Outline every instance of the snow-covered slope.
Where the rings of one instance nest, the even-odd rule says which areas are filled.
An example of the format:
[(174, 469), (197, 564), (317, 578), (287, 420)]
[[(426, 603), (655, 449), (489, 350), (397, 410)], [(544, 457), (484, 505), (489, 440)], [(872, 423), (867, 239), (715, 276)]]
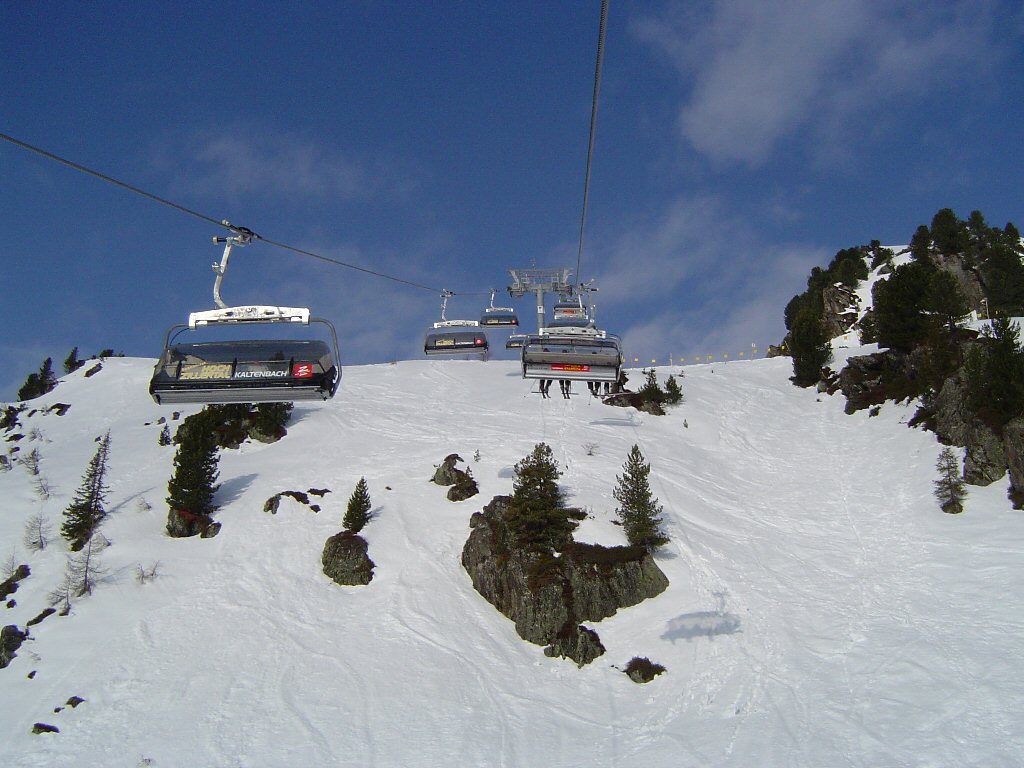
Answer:
[[(686, 402), (662, 418), (605, 406), (578, 393), (569, 401), (532, 396), (513, 362), (423, 361), (347, 369), (337, 398), (325, 405), (298, 405), (285, 440), (222, 453), (217, 538), (171, 540), (163, 532), (173, 449), (157, 445), (162, 409), (145, 394), (152, 361), (111, 358), (96, 377), (73, 374), (33, 406), (70, 402), (68, 414), (23, 415), (22, 453), (37, 447), (54, 496), (42, 502), (22, 465), (0, 475), (0, 552), (32, 566), (0, 623), (23, 626), (43, 609), (63, 570), (67, 550), (59, 536), (43, 553), (26, 553), (21, 543), (24, 520), (41, 509), (56, 528), (103, 431), (112, 430), (105, 576), (93, 595), (76, 601), (70, 616), (46, 618), (0, 674), (0, 764), (7, 766), (512, 766), (1012, 766), (1024, 763), (1024, 678), (1020, 653), (1024, 607), (1024, 518), (1008, 506), (1005, 483), (971, 490), (963, 516), (943, 515), (931, 493), (939, 447), (931, 435), (904, 426), (910, 410), (887, 404), (877, 417), (843, 415), (843, 400), (791, 386), (788, 359), (687, 367), (682, 383)], [(512, 466), (542, 440), (553, 446), (571, 502), (591, 509), (576, 538), (622, 544), (611, 492), (631, 444), (640, 444), (673, 541), (657, 559), (672, 583), (667, 592), (595, 625), (608, 653), (582, 670), (518, 639), (512, 624), (475, 593), (459, 562), (470, 515), (495, 494), (511, 492)], [(369, 482), (376, 517), (363, 532), (377, 569), (368, 587), (339, 588), (320, 572), (322, 543), (339, 529), (347, 498), (361, 475)], [(463, 455), (481, 485), (481, 496), (456, 504), (427, 479), (450, 451)], [(286, 497), (275, 516), (263, 511), (264, 500), (278, 491), (330, 488), (319, 513)], [(638, 654), (666, 666), (668, 672), (641, 687), (616, 669)], [(134, 571), (157, 563), (158, 578), (140, 585)], [(36, 721), (58, 726), (60, 734), (31, 735)], [(53, 712), (76, 694), (86, 703)]]

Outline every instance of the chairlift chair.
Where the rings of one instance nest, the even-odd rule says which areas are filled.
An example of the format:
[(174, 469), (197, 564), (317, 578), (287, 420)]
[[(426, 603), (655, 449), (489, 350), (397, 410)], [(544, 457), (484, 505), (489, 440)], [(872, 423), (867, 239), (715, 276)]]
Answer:
[[(163, 351), (155, 367), (148, 391), (158, 404), (270, 403), (330, 399), (336, 392), (341, 379), (340, 356), (336, 332), (329, 320), (310, 316), (309, 308), (255, 305), (230, 307), (222, 301), (220, 290), (232, 247), (247, 245), (255, 235), (249, 230), (225, 223), (235, 234), (229, 237), (215, 237), (213, 242), (225, 245), (221, 263), (215, 266), (214, 299), (218, 309), (191, 313), (186, 324), (175, 324), (166, 333)], [(297, 324), (307, 326), (311, 323), (322, 324), (328, 328), (331, 344), (315, 339), (263, 340), (259, 339), (201, 342), (178, 342), (179, 334), (213, 326), (248, 327), (252, 325)]]
[(516, 349), (521, 349), (524, 345), (529, 336), (528, 334), (511, 334), (505, 344), (505, 348), (509, 350)]
[(480, 320), (480, 326), (501, 326), (506, 327), (519, 325), (519, 321), (514, 309), (510, 307), (494, 307), (494, 300), (496, 289), (491, 289), (490, 305), (485, 308)]
[(433, 324), (432, 331), (428, 331), (424, 343), (424, 353), (428, 356), (442, 356), (479, 355), (486, 360), (489, 353), (489, 344), (485, 333), (479, 330), (480, 322), (473, 320), (446, 320), (446, 307), (448, 298), (454, 294), (446, 290), (441, 293), (442, 301), (441, 320)]
[(574, 301), (563, 296), (561, 300), (555, 303), (552, 309), (552, 324), (573, 320), (580, 321), (589, 322), (590, 318), (587, 309), (582, 302), (582, 298)]
[(620, 339), (605, 332), (591, 327), (549, 327), (527, 337), (522, 348), (521, 359), (523, 379), (555, 379), (577, 381), (615, 382), (619, 380), (625, 359)]

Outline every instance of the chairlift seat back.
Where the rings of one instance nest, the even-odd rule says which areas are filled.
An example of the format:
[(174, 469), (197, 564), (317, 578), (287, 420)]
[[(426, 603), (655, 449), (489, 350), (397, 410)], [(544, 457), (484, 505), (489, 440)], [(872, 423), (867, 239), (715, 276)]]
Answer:
[(196, 403), (279, 402), (326, 400), (333, 397), (340, 381), (341, 371), (329, 345), (322, 340), (250, 340), (223, 342), (180, 343), (167, 346), (154, 371), (149, 390), (156, 402), (162, 404)]
[(576, 381), (617, 381), (621, 372), (623, 357), (620, 344), (614, 337), (605, 337), (594, 335), (557, 336), (545, 334), (529, 336), (522, 348), (521, 357), (523, 376), (528, 379), (564, 379)]
[(479, 322), (481, 326), (497, 326), (502, 327), (519, 326), (519, 321), (513, 308), (505, 308), (487, 307), (484, 311)]
[(470, 354), (484, 354), (488, 352), (489, 346), (486, 335), (480, 331), (440, 331), (427, 334), (424, 345), (424, 353), (429, 356), (444, 356)]

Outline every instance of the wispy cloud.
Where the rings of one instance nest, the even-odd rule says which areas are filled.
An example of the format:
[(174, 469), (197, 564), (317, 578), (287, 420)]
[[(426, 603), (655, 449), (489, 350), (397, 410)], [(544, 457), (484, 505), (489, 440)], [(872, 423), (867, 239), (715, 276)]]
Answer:
[(343, 201), (404, 195), (417, 184), (407, 165), (401, 172), (398, 163), (390, 159), (342, 149), (327, 142), (292, 132), (272, 132), (235, 126), (195, 130), (185, 135), (164, 138), (154, 152), (156, 164), (174, 172), (174, 188), (192, 194), (232, 199), (285, 199), (301, 201), (320, 199)]
[(752, 0), (716, 0), (695, 6), (672, 3), (661, 14), (640, 19), (633, 25), (637, 37), (669, 60), (679, 71), (690, 88), (678, 112), (680, 135), (700, 154), (715, 162), (756, 167), (766, 163), (785, 140), (800, 135), (825, 153), (872, 128), (872, 122), (897, 120), (923, 98), (944, 98), (982, 74), (1004, 44), (998, 34), (998, 18), (1011, 12), (1004, 2), (941, 3), (877, 2), (870, 0), (782, 0), (771, 4)]
[[(597, 255), (600, 317), (607, 318), (612, 329), (622, 334), (630, 354), (664, 356), (746, 351), (753, 344), (777, 343), (784, 336), (783, 308), (791, 297), (803, 290), (810, 267), (826, 262), (830, 254), (820, 248), (797, 244), (765, 244), (765, 237), (740, 217), (729, 212), (721, 199), (709, 196), (675, 199), (663, 213), (633, 227)], [(642, 322), (616, 326), (614, 318), (643, 317)]]

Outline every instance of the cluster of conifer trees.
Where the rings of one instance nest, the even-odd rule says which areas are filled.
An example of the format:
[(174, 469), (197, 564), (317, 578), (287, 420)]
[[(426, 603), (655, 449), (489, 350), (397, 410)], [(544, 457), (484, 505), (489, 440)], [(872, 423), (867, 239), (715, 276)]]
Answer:
[[(557, 482), (562, 474), (547, 443), (538, 443), (530, 454), (515, 465), (512, 497), (504, 518), (518, 546), (544, 553), (563, 550), (569, 543), (581, 517), (579, 511), (566, 507), (563, 493)], [(650, 466), (645, 460), (638, 446), (634, 444), (612, 494), (619, 504), (616, 513), (631, 545), (642, 546), (651, 551), (669, 542), (662, 529), (662, 508), (653, 496), (649, 482)]]
[[(939, 353), (958, 323), (973, 310), (961, 292), (956, 276), (939, 265), (948, 257), (957, 257), (964, 268), (975, 273), (985, 294), (985, 305), (990, 316), (1024, 316), (1024, 264), (1020, 233), (1011, 222), (1002, 229), (989, 226), (980, 211), (974, 211), (966, 221), (960, 220), (950, 208), (937, 211), (930, 226), (920, 224), (910, 242), (911, 261), (894, 268), (888, 278), (874, 285), (873, 310), (861, 334), (864, 342), (876, 342), (882, 347), (905, 352), (927, 345)], [(822, 320), (824, 288), (837, 282), (851, 287), (868, 276), (868, 263), (873, 269), (892, 262), (893, 253), (873, 240), (872, 245), (840, 250), (827, 269), (813, 268), (806, 291), (794, 297), (785, 308), (788, 350), (793, 359), (794, 382), (801, 386), (811, 386), (819, 380), (821, 368), (829, 362), (832, 353)]]

